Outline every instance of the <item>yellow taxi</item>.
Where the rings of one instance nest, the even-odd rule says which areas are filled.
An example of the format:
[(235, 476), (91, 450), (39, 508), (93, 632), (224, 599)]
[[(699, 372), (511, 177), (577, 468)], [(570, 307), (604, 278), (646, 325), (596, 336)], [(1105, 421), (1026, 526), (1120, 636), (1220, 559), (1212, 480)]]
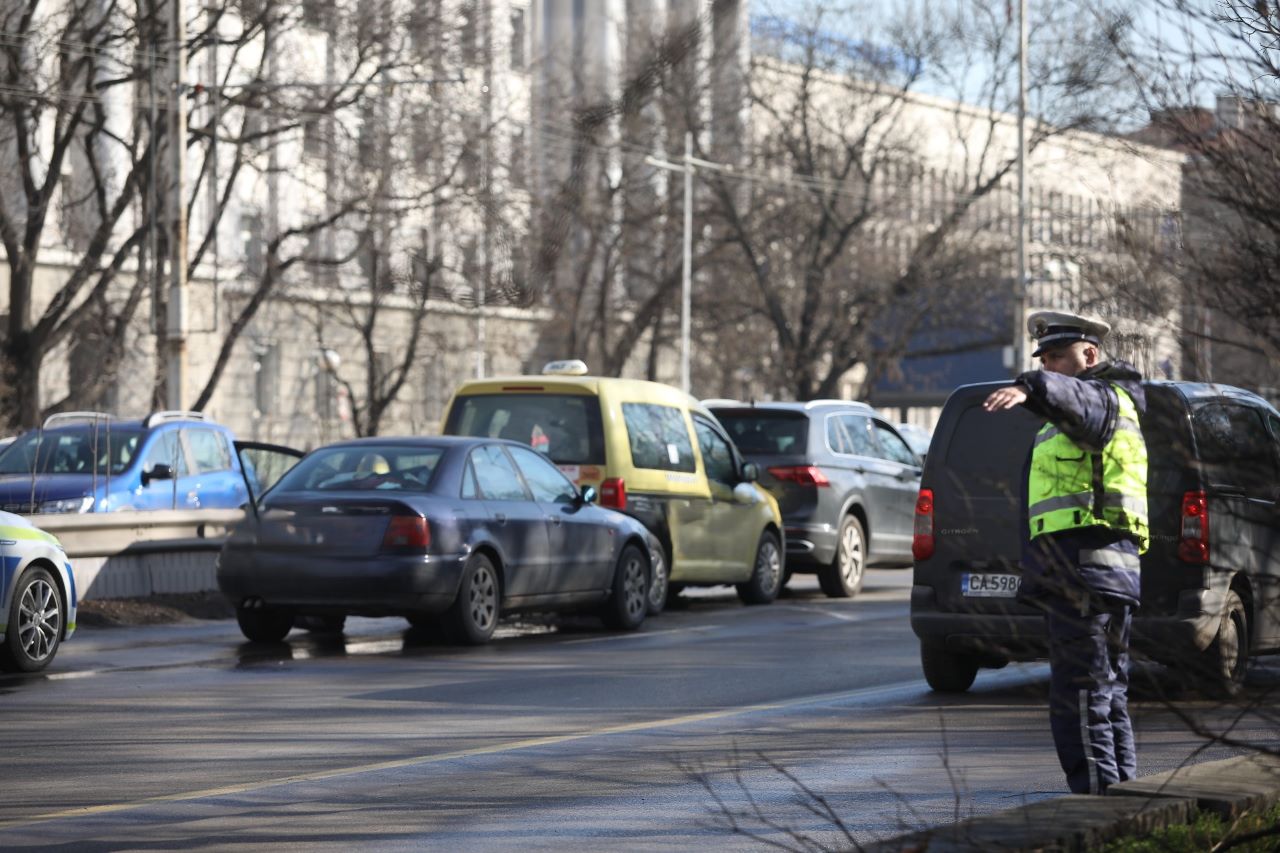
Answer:
[(765, 604), (777, 597), (783, 574), (782, 522), (777, 502), (756, 483), (758, 468), (744, 461), (714, 416), (693, 397), (671, 386), (648, 381), (589, 376), (585, 363), (576, 360), (549, 363), (541, 375), (473, 380), (458, 386), (446, 410), (442, 430), (446, 434), (512, 439), (529, 444), (580, 486), (595, 486), (601, 505), (627, 513), (644, 523), (656, 539), (654, 557), (663, 561), (664, 579), (655, 566), (649, 612), (660, 611), (666, 599), (688, 585), (735, 584), (740, 598), (747, 604)]

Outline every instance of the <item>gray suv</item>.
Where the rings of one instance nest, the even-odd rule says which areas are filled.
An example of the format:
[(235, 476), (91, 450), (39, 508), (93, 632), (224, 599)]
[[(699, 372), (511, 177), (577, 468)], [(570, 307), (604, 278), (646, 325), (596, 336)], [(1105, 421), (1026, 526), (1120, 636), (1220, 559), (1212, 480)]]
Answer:
[(760, 468), (760, 482), (778, 501), (786, 529), (787, 573), (816, 573), (823, 592), (832, 597), (849, 597), (859, 593), (867, 565), (910, 566), (914, 511), (922, 469), (921, 462), (893, 426), (865, 404), (847, 401), (833, 401), (746, 403), (713, 400), (708, 404), (744, 457)]

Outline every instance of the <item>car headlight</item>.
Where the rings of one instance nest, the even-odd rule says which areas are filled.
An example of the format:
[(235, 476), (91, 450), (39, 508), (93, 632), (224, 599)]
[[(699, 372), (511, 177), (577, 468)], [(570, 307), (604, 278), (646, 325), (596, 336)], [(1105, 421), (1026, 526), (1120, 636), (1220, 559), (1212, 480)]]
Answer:
[(94, 496), (83, 496), (78, 497), (58, 500), (46, 501), (38, 504), (37, 511), (41, 513), (86, 513), (94, 506)]

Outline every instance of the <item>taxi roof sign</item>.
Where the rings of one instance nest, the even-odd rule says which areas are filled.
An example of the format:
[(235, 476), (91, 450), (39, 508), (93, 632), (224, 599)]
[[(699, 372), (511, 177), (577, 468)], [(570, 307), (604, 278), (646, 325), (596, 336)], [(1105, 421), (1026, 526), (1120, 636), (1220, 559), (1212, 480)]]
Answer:
[(584, 361), (577, 359), (551, 361), (543, 367), (542, 375), (582, 376), (589, 374), (589, 369)]

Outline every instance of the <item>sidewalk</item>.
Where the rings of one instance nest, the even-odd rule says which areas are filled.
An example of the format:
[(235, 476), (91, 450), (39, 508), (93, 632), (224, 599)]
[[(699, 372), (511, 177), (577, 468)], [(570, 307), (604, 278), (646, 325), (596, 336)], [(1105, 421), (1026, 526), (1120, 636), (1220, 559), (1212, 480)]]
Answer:
[(1067, 853), (1092, 850), (1107, 842), (1130, 834), (1143, 835), (1167, 826), (1189, 822), (1199, 810), (1214, 812), (1226, 819), (1280, 802), (1280, 757), (1258, 754), (1193, 765), (1110, 787), (1106, 796), (1067, 795), (947, 826), (897, 837), (863, 848), (876, 853), (956, 853), (972, 851), (1061, 851)]

